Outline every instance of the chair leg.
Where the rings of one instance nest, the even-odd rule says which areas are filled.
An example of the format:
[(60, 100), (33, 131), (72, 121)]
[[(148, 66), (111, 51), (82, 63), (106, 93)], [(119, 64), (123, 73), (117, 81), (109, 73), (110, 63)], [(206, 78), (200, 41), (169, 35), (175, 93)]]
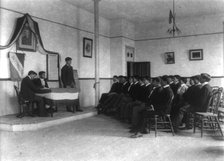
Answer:
[(217, 121), (218, 127), (222, 136), (223, 136), (223, 134), (219, 121), (218, 117), (215, 117), (216, 121)]
[(193, 131), (195, 134), (196, 130), (196, 118), (197, 120), (196, 115), (194, 115), (194, 126)]
[(203, 137), (204, 124), (204, 118), (202, 116), (201, 123), (201, 137)]
[(156, 115), (154, 116), (155, 120), (155, 137), (157, 137), (157, 116)]
[(170, 117), (171, 116), (167, 116), (169, 120), (171, 130), (173, 137), (175, 135), (172, 123)]

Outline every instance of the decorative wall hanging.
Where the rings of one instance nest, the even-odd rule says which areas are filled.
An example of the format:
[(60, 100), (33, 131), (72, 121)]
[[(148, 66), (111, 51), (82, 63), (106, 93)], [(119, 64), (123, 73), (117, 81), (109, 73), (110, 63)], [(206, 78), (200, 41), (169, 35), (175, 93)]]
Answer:
[(174, 37), (176, 33), (179, 34), (181, 33), (180, 29), (179, 29), (176, 24), (176, 20), (175, 5), (175, 0), (173, 0), (173, 10), (171, 11), (170, 9), (169, 16), (169, 24), (172, 24), (172, 26), (166, 31)]
[(193, 50), (189, 50), (189, 60), (193, 61), (198, 60), (203, 60), (203, 49), (191, 49)]
[(174, 52), (166, 52), (165, 55), (165, 63), (168, 64), (175, 64), (175, 57)]
[(92, 54), (93, 44), (93, 40), (88, 38), (83, 38), (83, 56), (86, 57), (92, 58)]
[(28, 23), (26, 23), (24, 27), (22, 32), (17, 41), (17, 46), (16, 44), (17, 50), (31, 51), (34, 51), (35, 53), (36, 49), (36, 42), (35, 35), (34, 35), (29, 27)]

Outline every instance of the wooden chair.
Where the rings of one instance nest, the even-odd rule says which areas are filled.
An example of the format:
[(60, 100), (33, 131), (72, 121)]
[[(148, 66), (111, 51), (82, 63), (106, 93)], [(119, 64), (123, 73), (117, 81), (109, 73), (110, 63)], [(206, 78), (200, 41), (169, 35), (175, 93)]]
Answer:
[(19, 90), (17, 86), (14, 85), (14, 88), (16, 93), (17, 99), (19, 106), (19, 114), (16, 116), (19, 118), (21, 118), (25, 116), (28, 111), (29, 113), (30, 105), (32, 108), (32, 102), (31, 102), (28, 100), (23, 99), (19, 94)]
[(194, 119), (194, 134), (195, 132), (197, 127), (201, 129), (201, 137), (203, 137), (203, 134), (204, 130), (211, 131), (220, 131), (221, 135), (223, 136), (222, 130), (218, 119), (218, 109), (220, 101), (221, 92), (219, 91), (218, 91), (214, 93), (213, 94), (209, 99), (209, 109), (208, 107), (207, 112), (195, 112)]
[[(166, 130), (171, 130), (173, 136), (175, 135), (173, 126), (170, 116), (170, 114), (162, 114), (158, 115), (154, 115), (154, 118), (146, 118), (146, 120), (145, 120), (147, 125), (149, 125), (149, 131), (151, 127), (151, 121), (154, 121), (155, 137), (157, 137), (157, 135), (158, 129), (162, 129), (163, 131)], [(167, 103), (170, 105), (172, 104), (173, 98), (171, 98), (171, 100)]]
[(219, 90), (221, 93), (221, 97), (220, 104), (218, 108), (218, 118), (221, 123), (223, 123), (224, 113), (224, 96), (223, 89), (224, 88), (220, 87)]

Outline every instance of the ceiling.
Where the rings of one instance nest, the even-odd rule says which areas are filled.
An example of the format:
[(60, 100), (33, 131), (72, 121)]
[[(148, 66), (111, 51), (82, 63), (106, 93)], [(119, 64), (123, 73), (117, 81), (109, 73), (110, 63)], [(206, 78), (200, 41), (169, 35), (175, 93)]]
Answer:
[[(99, 12), (100, 16), (104, 17), (108, 19), (113, 19), (124, 18), (134, 22), (144, 22), (156, 20), (160, 20), (168, 17), (169, 11), (173, 5), (173, 0), (101, 0), (100, 5)], [(224, 14), (224, 0), (175, 0), (175, 8), (176, 14), (178, 18), (187, 17), (192, 17), (205, 15)], [(77, 6), (93, 13), (93, 0), (60, 0), (66, 3)]]

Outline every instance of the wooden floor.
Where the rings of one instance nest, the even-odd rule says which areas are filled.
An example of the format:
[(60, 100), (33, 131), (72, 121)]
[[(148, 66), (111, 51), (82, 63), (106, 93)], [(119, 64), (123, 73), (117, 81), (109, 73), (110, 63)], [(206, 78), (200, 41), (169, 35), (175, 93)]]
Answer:
[(0, 152), (1, 156), (0, 160), (5, 161), (155, 161), (196, 161), (200, 160), (203, 161), (222, 161), (224, 156), (224, 141), (222, 137), (219, 137), (219, 134), (207, 134), (201, 139), (199, 130), (193, 135), (193, 130), (181, 131), (181, 133), (176, 136), (172, 136), (171, 133), (163, 132), (159, 132), (158, 137), (155, 138), (153, 130), (151, 134), (145, 135), (141, 138), (134, 139), (130, 138), (128, 124), (122, 123), (112, 118), (106, 116), (98, 115), (93, 117), (92, 117), (42, 129), (34, 131), (18, 132), (13, 132), (1, 131), (1, 143)]

